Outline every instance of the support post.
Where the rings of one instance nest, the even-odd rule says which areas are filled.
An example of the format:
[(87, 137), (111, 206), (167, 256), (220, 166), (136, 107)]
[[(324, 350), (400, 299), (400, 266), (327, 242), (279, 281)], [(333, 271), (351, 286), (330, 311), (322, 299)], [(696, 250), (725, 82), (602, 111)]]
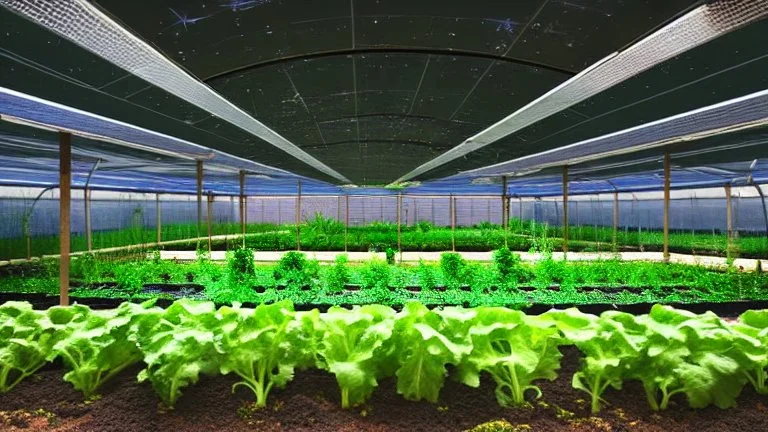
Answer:
[(202, 198), (203, 190), (202, 192), (203, 182), (203, 160), (197, 160), (196, 179), (197, 201), (197, 234), (198, 240), (201, 236), (202, 232), (202, 215), (203, 211), (202, 208)]
[(562, 178), (563, 209), (563, 244), (562, 246), (563, 252), (568, 252), (569, 228), (568, 205), (568, 167), (567, 165), (563, 167)]
[(451, 193), (450, 197), (449, 207), (450, 215), (451, 229), (452, 251), (456, 251), (455, 244), (455, 239), (456, 217), (456, 201), (455, 197)]
[(350, 209), (349, 204), (350, 200), (349, 199), (349, 195), (345, 195), (345, 219), (344, 242), (344, 251), (347, 252), (348, 250), (348, 233), (349, 221)]
[(509, 223), (509, 207), (507, 201), (508, 180), (506, 176), (502, 176), (502, 193), (501, 197), (502, 211), (502, 229), (507, 230)]
[(239, 215), (241, 227), (242, 242), (242, 246), (245, 247), (246, 222), (245, 209), (245, 171), (241, 170), (239, 173)]
[(765, 234), (767, 238), (768, 236), (768, 208), (766, 207), (765, 196), (761, 188), (758, 184), (753, 184), (753, 185), (757, 191), (761, 199), (762, 208), (764, 220), (765, 230)]
[(69, 304), (68, 292), (69, 288), (70, 255), (71, 201), (71, 133), (59, 132), (60, 158), (59, 175), (60, 199), (59, 231), (60, 239), (60, 272), (59, 276), (60, 286), (60, 305), (65, 306)]
[(91, 195), (89, 187), (85, 187), (83, 191), (84, 191), (84, 209), (85, 229), (87, 248), (89, 252), (93, 250), (92, 234), (91, 213)]
[(208, 249), (209, 255), (212, 251), (212, 215), (213, 199), (214, 199), (213, 195), (210, 190), (207, 195), (207, 229), (208, 245)]
[(398, 193), (397, 198), (397, 206), (396, 204), (397, 210), (397, 245), (398, 251), (400, 255), (400, 262), (402, 262), (401, 234), (401, 226), (402, 204), (402, 195)]
[(156, 235), (157, 239), (156, 240), (158, 247), (159, 247), (162, 241), (162, 222), (161, 217), (162, 213), (161, 212), (160, 195), (158, 192), (156, 195)]
[(617, 191), (614, 192), (613, 209), (613, 237), (612, 239), (614, 251), (618, 250), (617, 245), (618, 247), (617, 238), (617, 233), (619, 222), (619, 195)]
[(296, 212), (295, 216), (296, 230), (296, 250), (299, 251), (301, 250), (300, 241), (300, 232), (301, 210), (301, 201), (302, 185), (301, 180), (297, 180), (297, 189)]
[(726, 199), (726, 221), (727, 241), (726, 256), (730, 258), (733, 244), (733, 228), (732, 205), (732, 196), (731, 184), (729, 183), (724, 186)]
[(669, 261), (670, 256), (669, 249), (669, 221), (671, 174), (671, 159), (669, 151), (665, 151), (664, 156), (664, 188), (663, 219), (663, 257), (665, 261)]

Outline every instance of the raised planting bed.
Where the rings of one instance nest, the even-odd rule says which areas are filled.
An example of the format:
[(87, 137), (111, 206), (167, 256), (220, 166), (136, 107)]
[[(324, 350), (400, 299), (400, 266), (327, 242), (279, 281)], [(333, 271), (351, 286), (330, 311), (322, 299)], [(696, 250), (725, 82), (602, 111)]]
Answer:
[(768, 360), (764, 352), (768, 337), (768, 310), (748, 311), (733, 321), (656, 305), (647, 315), (607, 312), (597, 316), (568, 309), (533, 316), (509, 309), (489, 307), (435, 311), (413, 303), (400, 312), (376, 304), (351, 310), (295, 312), (287, 302), (253, 309), (215, 308), (211, 303), (179, 301), (164, 309), (126, 303), (113, 311), (93, 311), (81, 306), (35, 311), (23, 303), (0, 304), (0, 348), (4, 361), (0, 376), (0, 426), (3, 430), (114, 431), (158, 430), (361, 431), (689, 431), (760, 431), (768, 429)]

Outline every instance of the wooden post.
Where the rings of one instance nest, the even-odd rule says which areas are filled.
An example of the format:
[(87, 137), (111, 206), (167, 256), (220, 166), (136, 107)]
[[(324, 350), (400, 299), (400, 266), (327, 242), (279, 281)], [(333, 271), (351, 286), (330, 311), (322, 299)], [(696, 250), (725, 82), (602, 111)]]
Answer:
[(208, 245), (208, 249), (209, 255), (212, 251), (212, 214), (213, 200), (214, 198), (210, 190), (207, 196), (207, 227)]
[(302, 187), (301, 180), (298, 180), (297, 185), (297, 189), (296, 212), (295, 216), (296, 230), (296, 250), (299, 251), (301, 250), (300, 241), (300, 232), (301, 210), (301, 199)]
[(727, 239), (727, 243), (726, 256), (730, 257), (732, 249), (733, 233), (732, 201), (731, 192), (731, 184), (729, 183), (724, 186), (725, 190), (726, 198), (726, 219)]
[(162, 241), (162, 229), (161, 210), (160, 195), (158, 192), (156, 195), (156, 235), (157, 239), (156, 241), (159, 248)]
[(402, 203), (402, 195), (398, 193), (397, 198), (397, 205), (396, 203), (397, 211), (397, 247), (400, 254), (400, 261), (402, 262), (401, 234), (401, 225)]
[(202, 211), (202, 198), (203, 190), (202, 192), (203, 182), (202, 178), (203, 176), (203, 160), (197, 160), (197, 175), (196, 179), (197, 197), (197, 231), (198, 243), (202, 233)]
[(663, 226), (663, 257), (665, 261), (669, 261), (670, 256), (669, 251), (669, 215), (670, 201), (671, 169), (671, 160), (669, 151), (665, 151), (664, 156), (664, 177)]
[(349, 195), (345, 195), (345, 219), (344, 242), (344, 251), (347, 252), (348, 250), (348, 233), (349, 219), (350, 209), (349, 204), (350, 200), (349, 199)]
[(618, 250), (617, 247), (617, 233), (619, 222), (619, 195), (617, 191), (614, 192), (613, 211), (613, 237), (612, 241), (614, 250)]
[(68, 292), (69, 288), (70, 254), (71, 202), (71, 134), (66, 132), (59, 132), (60, 156), (60, 178), (59, 182), (60, 192), (60, 227), (60, 272), (59, 276), (60, 286), (60, 305), (65, 306), (69, 304)]
[(562, 246), (563, 252), (568, 252), (569, 227), (568, 206), (568, 165), (564, 166), (563, 165), (562, 180), (563, 212), (563, 244)]
[(508, 227), (509, 223), (509, 208), (507, 204), (507, 197), (508, 181), (506, 176), (502, 176), (502, 193), (501, 197), (502, 211), (502, 227), (505, 231)]
[(452, 194), (449, 197), (450, 201), (449, 202), (450, 220), (451, 226), (452, 251), (456, 252), (455, 251), (455, 238), (456, 216), (455, 218), (456, 212), (456, 201)]
[(245, 171), (241, 170), (239, 173), (239, 215), (241, 227), (242, 241), (242, 246), (245, 247), (246, 224), (245, 207)]

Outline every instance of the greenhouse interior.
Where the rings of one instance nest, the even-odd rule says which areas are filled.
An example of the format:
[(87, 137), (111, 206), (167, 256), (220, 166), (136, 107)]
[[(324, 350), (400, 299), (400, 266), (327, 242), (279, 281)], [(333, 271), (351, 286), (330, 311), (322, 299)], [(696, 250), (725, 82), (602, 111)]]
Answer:
[(576, 431), (767, 431), (768, 419), (768, 0), (197, 0), (0, 0), (0, 431), (458, 431), (481, 432)]

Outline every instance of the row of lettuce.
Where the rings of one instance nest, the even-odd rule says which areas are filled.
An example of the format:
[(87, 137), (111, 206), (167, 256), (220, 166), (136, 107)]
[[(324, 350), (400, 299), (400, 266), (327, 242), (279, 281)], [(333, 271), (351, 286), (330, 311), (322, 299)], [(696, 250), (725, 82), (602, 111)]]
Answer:
[(748, 311), (731, 323), (711, 313), (696, 314), (657, 304), (647, 315), (634, 315), (610, 310), (597, 317), (574, 309), (555, 310), (539, 315), (527, 315), (517, 310), (495, 307), (429, 309), (418, 303), (409, 303), (399, 312), (378, 304), (347, 309), (334, 307), (322, 314), (316, 310), (298, 313), (288, 301), (249, 309), (229, 305), (216, 309), (213, 303), (179, 300), (165, 310), (149, 304), (125, 303), (113, 310), (93, 310), (80, 305), (37, 311), (25, 302), (9, 302), (0, 306), (0, 392), (7, 392), (49, 362), (60, 359), (68, 370), (63, 378), (88, 397), (95, 396), (104, 383), (129, 366), (144, 362), (138, 381), (149, 381), (164, 404), (172, 408), (186, 387), (198, 381), (201, 375), (236, 374), (240, 380), (233, 387), (233, 392), (241, 385), (254, 393), (256, 407), (266, 406), (270, 391), (291, 382), (296, 369), (317, 368), (335, 375), (344, 409), (365, 402), (383, 378), (396, 377), (397, 392), (409, 400), (437, 401), (451, 365), (451, 378), (477, 388), (484, 373), (496, 382), (495, 396), (501, 406), (520, 406), (543, 394), (536, 382), (557, 379), (562, 356), (559, 347), (575, 346), (582, 355), (579, 370), (571, 377), (573, 387), (590, 395), (592, 413), (601, 410), (607, 388), (621, 389), (623, 382), (634, 380), (641, 382), (652, 410), (665, 410), (675, 395), (684, 395), (691, 407), (717, 406), (723, 408), (732, 407), (746, 384), (762, 395), (768, 394), (768, 310)]

